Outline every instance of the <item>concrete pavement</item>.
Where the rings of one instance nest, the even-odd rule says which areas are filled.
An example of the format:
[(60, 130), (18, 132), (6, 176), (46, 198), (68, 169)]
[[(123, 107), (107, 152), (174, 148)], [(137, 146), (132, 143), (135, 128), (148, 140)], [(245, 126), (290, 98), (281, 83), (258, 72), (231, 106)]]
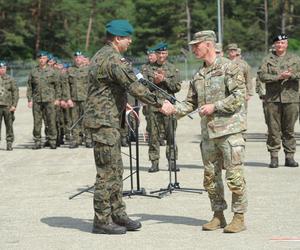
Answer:
[[(93, 184), (95, 176), (93, 150), (84, 148), (70, 149), (66, 145), (56, 150), (44, 149), (35, 151), (30, 149), (32, 145), (32, 113), (26, 106), (26, 98), (20, 98), (14, 127), (16, 139), (12, 153), (5, 151), (4, 135), (2, 130), (2, 140), (0, 146), (0, 216), (0, 249), (63, 249), (148, 249), (296, 249), (300, 249), (300, 199), (300, 169), (283, 167), (285, 154), (280, 153), (280, 169), (268, 169), (269, 158), (263, 138), (266, 131), (260, 100), (255, 95), (249, 105), (248, 128), (249, 138), (247, 142), (245, 167), (248, 189), (249, 208), (246, 217), (247, 231), (237, 234), (223, 234), (221, 230), (206, 232), (201, 230), (201, 225), (211, 219), (212, 214), (207, 193), (199, 194), (176, 192), (161, 199), (136, 196), (125, 198), (129, 215), (141, 221), (143, 226), (139, 232), (129, 232), (125, 235), (117, 236), (91, 234), (93, 215), (92, 193), (85, 193), (71, 200), (69, 196)], [(178, 164), (181, 169), (177, 176), (181, 187), (202, 188), (203, 170), (199, 146), (200, 136), (200, 119), (196, 114), (193, 120), (184, 118), (178, 122), (177, 139), (179, 150)], [(140, 174), (141, 186), (148, 192), (167, 186), (169, 178), (163, 146), (161, 150), (160, 172), (152, 174), (147, 173), (149, 165), (146, 143), (140, 145)], [(129, 175), (129, 158), (124, 155), (125, 176)], [(231, 221), (232, 215), (229, 208), (225, 213), (227, 221)], [(226, 198), (230, 207), (231, 196), (226, 186)], [(124, 190), (130, 189), (130, 182), (128, 178), (124, 183)], [(300, 140), (297, 140), (298, 150), (295, 159), (300, 162), (299, 146)], [(184, 98), (187, 87), (185, 85), (178, 99)], [(141, 123), (141, 131), (145, 129), (145, 122)], [(128, 153), (128, 148), (123, 148), (123, 153)], [(298, 122), (295, 131), (300, 132)], [(284, 236), (289, 241), (282, 241)]]

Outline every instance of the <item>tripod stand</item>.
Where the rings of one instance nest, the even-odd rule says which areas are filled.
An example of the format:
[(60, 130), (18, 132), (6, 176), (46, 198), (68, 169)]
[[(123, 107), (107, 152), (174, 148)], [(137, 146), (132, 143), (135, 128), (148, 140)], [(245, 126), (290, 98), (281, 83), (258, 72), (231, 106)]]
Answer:
[[(128, 176), (123, 179), (123, 181), (124, 181), (129, 178), (130, 178), (130, 190), (126, 191), (123, 191), (123, 197), (129, 196), (130, 197), (135, 195), (142, 196), (157, 198), (162, 198), (159, 196), (146, 194), (146, 190), (145, 189), (140, 187), (139, 161), (139, 131), (138, 110), (138, 102), (139, 101), (135, 100), (135, 107), (134, 112), (135, 112), (137, 116), (135, 120), (135, 126), (136, 124), (134, 131), (131, 131), (131, 126), (129, 125), (128, 135), (129, 155), (126, 154), (122, 152), (124, 154), (128, 156), (129, 157), (130, 173)], [(73, 195), (68, 198), (71, 199), (85, 192), (93, 193), (94, 185), (88, 187)], [(132, 154), (131, 132), (133, 132), (133, 137), (135, 141), (136, 147), (136, 155), (135, 159), (132, 155)], [(136, 173), (136, 189), (134, 189), (133, 178), (134, 173), (135, 175)], [(135, 160), (136, 164), (136, 169), (137, 170), (133, 171), (133, 161), (131, 160)], [(128, 118), (128, 123), (130, 123), (130, 114), (129, 112), (127, 116)]]
[[(134, 131), (131, 131), (131, 128), (129, 127), (128, 135), (129, 149), (130, 169), (130, 175), (123, 180), (123, 181), (128, 178), (130, 177), (130, 181), (131, 187), (130, 185), (130, 190), (127, 191), (123, 191), (123, 196), (130, 196), (135, 195), (151, 197), (156, 198), (161, 198), (161, 197), (153, 195), (147, 195), (145, 189), (140, 187), (140, 183), (139, 162), (139, 122), (138, 118), (139, 114), (138, 105), (138, 101), (139, 100), (135, 99), (135, 106), (134, 111), (137, 115), (137, 116), (135, 120), (135, 126), (136, 124)], [(136, 151), (136, 156), (135, 160), (136, 164), (136, 168), (135, 172), (133, 172), (133, 168), (132, 159), (133, 159), (132, 154), (131, 133), (132, 132), (134, 132), (133, 137), (135, 141)], [(134, 190), (133, 179), (133, 174), (136, 174), (136, 190)], [(130, 124), (130, 115), (127, 115), (128, 119), (128, 123)]]
[[(169, 173), (169, 183), (166, 188), (162, 188), (158, 190), (152, 191), (150, 192), (151, 194), (156, 193), (158, 193), (159, 198), (176, 191), (193, 193), (197, 193), (202, 194), (203, 189), (186, 188), (180, 187), (177, 177), (176, 152), (175, 127), (176, 121), (176, 119), (174, 115), (170, 116), (169, 117), (169, 130), (168, 141), (167, 141), (169, 148), (169, 157), (168, 161)], [(174, 182), (172, 182), (172, 171), (174, 174)], [(174, 164), (172, 169), (172, 160)], [(170, 159), (172, 158), (172, 155), (174, 159)]]

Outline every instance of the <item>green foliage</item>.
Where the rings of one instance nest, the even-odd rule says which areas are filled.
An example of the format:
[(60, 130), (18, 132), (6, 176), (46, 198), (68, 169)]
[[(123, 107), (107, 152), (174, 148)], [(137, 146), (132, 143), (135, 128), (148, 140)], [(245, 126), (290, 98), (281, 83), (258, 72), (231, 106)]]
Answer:
[[(143, 56), (147, 48), (161, 41), (168, 42), (171, 55), (179, 55), (182, 48), (187, 49), (187, 25), (186, 4), (188, 4), (191, 17), (191, 34), (204, 29), (209, 29), (217, 31), (217, 1), (195, 0), (57, 0), (18, 0), (10, 1), (0, 0), (0, 58), (11, 60), (20, 59), (33, 59), (38, 49), (48, 50), (63, 58), (70, 58), (74, 50), (81, 50), (91, 57), (103, 44), (105, 39), (105, 24), (112, 19), (129, 19), (136, 31), (133, 37), (133, 43), (128, 52), (131, 56)], [(264, 51), (265, 41), (264, 24), (264, 0), (225, 0), (224, 5), (224, 46), (231, 42), (237, 42), (243, 51)], [(299, 50), (300, 24), (300, 1), (277, 0), (279, 1), (268, 1), (269, 31), (268, 41), (270, 45), (274, 36), (281, 32), (284, 6), (288, 6), (286, 11), (288, 15), (285, 28), (290, 38), (290, 50)], [(86, 45), (89, 23), (92, 19), (91, 30), (89, 40)]]

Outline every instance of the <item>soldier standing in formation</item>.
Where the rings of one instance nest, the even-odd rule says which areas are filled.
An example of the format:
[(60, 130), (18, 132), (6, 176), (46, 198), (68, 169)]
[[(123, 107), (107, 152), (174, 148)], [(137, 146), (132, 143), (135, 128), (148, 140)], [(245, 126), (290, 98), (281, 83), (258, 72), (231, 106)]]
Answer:
[(287, 52), (288, 44), (288, 38), (284, 33), (275, 37), (273, 41), (275, 51), (268, 54), (264, 59), (258, 71), (258, 76), (261, 81), (265, 83), (266, 91), (265, 99), (266, 105), (266, 114), (268, 129), (267, 149), (270, 153), (271, 159), (269, 166), (271, 168), (277, 168), (279, 164), (278, 157), (278, 153), (281, 147), (281, 140), (285, 154), (285, 166), (292, 167), (298, 167), (298, 163), (294, 159), (294, 155), (296, 151), (296, 141), (294, 131), (294, 127), (299, 115), (299, 90), (300, 68), (300, 58), (297, 56)]
[(82, 144), (83, 140), (85, 140), (85, 145), (88, 149), (92, 147), (91, 134), (84, 130), (82, 123), (82, 117), (84, 114), (84, 110), (85, 102), (87, 97), (88, 79), (88, 74), (89, 68), (86, 64), (84, 57), (81, 51), (76, 51), (74, 54), (74, 63), (76, 64), (68, 69), (68, 83), (69, 88), (70, 98), (66, 99), (71, 99), (73, 103), (73, 107), (71, 107), (72, 123), (79, 123), (73, 128), (72, 133), (70, 148), (76, 148)]
[[(159, 171), (160, 145), (160, 141), (162, 128), (159, 127), (162, 125), (167, 139), (166, 156), (170, 163), (169, 165), (172, 171), (179, 171), (179, 167), (175, 166), (175, 159), (177, 159), (177, 146), (172, 145), (172, 141), (176, 140), (174, 138), (177, 125), (177, 121), (170, 117), (165, 116), (164, 114), (160, 113), (158, 109), (149, 105), (148, 110), (148, 118), (149, 140), (149, 158), (152, 164), (148, 171), (149, 172), (155, 172)], [(155, 46), (156, 55), (157, 59), (152, 68), (152, 74), (150, 71), (149, 75), (145, 75), (145, 77), (156, 85), (170, 94), (174, 96), (174, 94), (180, 91), (181, 85), (179, 75), (179, 70), (172, 64), (168, 62), (168, 45), (165, 43), (160, 43)], [(163, 97), (163, 96), (157, 89), (152, 91), (158, 96)], [(173, 128), (174, 131), (170, 131), (171, 123), (172, 121), (174, 125)]]
[(32, 108), (34, 123), (33, 134), (35, 145), (34, 143), (33, 149), (41, 149), (41, 135), (42, 121), (44, 118), (44, 123), (48, 130), (48, 135), (49, 145), (51, 149), (56, 149), (57, 132), (56, 125), (56, 115), (55, 106), (60, 105), (60, 94), (59, 85), (57, 79), (57, 75), (54, 70), (49, 66), (47, 64), (48, 59), (47, 52), (41, 51), (38, 55), (39, 65), (32, 69), (28, 79), (27, 87), (27, 91), (28, 107)]
[[(244, 222), (244, 214), (247, 208), (246, 185), (244, 175), (243, 164), (245, 149), (245, 142), (242, 136), (242, 132), (246, 130), (246, 123), (244, 115), (245, 91), (245, 80), (242, 72), (238, 65), (223, 57), (217, 57), (215, 50), (215, 45), (216, 37), (214, 31), (203, 31), (195, 33), (194, 38), (190, 43), (195, 57), (204, 61), (203, 67), (195, 74), (191, 82), (187, 97), (185, 101), (181, 103), (177, 103), (174, 110), (167, 110), (166, 114), (175, 113), (179, 118), (200, 107), (202, 141), (200, 145), (204, 167), (204, 186), (208, 193), (211, 203), (211, 207), (214, 212), (213, 219), (209, 222), (203, 225), (203, 230), (207, 230), (211, 231), (220, 228), (224, 228), (224, 233), (236, 233), (246, 229)], [(232, 210), (234, 214), (232, 222), (226, 226), (226, 221), (223, 212), (227, 207), (224, 195), (224, 189), (222, 181), (222, 171), (221, 166), (225, 167), (227, 184), (232, 193)]]
[(19, 98), (19, 91), (16, 82), (13, 78), (6, 74), (7, 68), (6, 62), (4, 61), (0, 61), (0, 124), (2, 124), (2, 118), (4, 118), (4, 121), (6, 129), (6, 137), (7, 149), (8, 151), (12, 151), (13, 149), (12, 145), (14, 140), (13, 123), (14, 111), (15, 113), (17, 105)]
[(141, 228), (141, 223), (130, 219), (125, 210), (125, 204), (122, 199), (122, 185), (123, 165), (121, 156), (120, 131), (121, 117), (126, 108), (126, 99), (127, 91), (134, 97), (145, 103), (154, 105), (158, 108), (162, 106), (163, 100), (159, 99), (138, 81), (131, 66), (120, 54), (127, 50), (132, 41), (131, 36), (133, 32), (133, 28), (127, 20), (114, 20), (106, 25), (106, 32), (107, 44), (98, 51), (91, 60), (89, 76), (89, 84), (87, 101), (85, 109), (84, 124), (92, 133), (94, 148), (94, 154), (97, 172), (94, 195), (94, 212), (95, 210), (93, 233), (120, 234), (124, 234), (128, 230), (135, 230)]

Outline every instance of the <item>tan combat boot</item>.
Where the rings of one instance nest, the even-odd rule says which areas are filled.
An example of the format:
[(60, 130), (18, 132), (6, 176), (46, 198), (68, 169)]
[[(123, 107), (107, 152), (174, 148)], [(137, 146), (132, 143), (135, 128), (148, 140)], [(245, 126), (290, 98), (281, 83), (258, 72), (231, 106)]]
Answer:
[(224, 228), (227, 224), (224, 216), (223, 211), (215, 211), (213, 217), (211, 221), (203, 225), (202, 226), (202, 230), (207, 231), (212, 231), (220, 228)]
[(224, 233), (236, 233), (240, 232), (247, 229), (246, 228), (244, 221), (244, 214), (242, 213), (234, 213), (234, 216), (230, 224), (225, 227), (224, 229)]

